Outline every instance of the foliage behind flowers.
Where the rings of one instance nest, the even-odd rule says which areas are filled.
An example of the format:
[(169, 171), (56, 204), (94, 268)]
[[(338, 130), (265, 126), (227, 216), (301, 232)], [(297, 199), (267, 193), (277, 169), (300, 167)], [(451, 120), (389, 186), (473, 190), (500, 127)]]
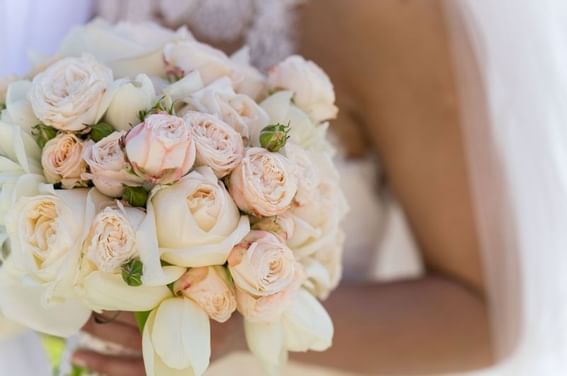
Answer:
[(333, 87), (327, 75), (314, 63), (293, 55), (263, 74), (243, 62), (245, 50), (238, 52), (238, 61), (209, 46), (196, 41), (186, 30), (171, 31), (152, 25), (121, 24), (116, 26), (97, 21), (71, 32), (58, 55), (27, 78), (11, 80), (0, 87), (3, 111), (0, 116), (0, 242), (9, 253), (0, 270), (0, 310), (8, 317), (33, 329), (63, 337), (78, 332), (93, 311), (118, 310), (138, 312), (147, 316), (142, 334), (147, 375), (161, 375), (174, 368), (202, 375), (208, 367), (211, 349), (209, 319), (224, 323), (237, 311), (242, 315), (249, 348), (270, 372), (278, 371), (289, 351), (323, 351), (331, 345), (333, 333), (331, 320), (317, 299), (326, 297), (340, 279), (343, 236), (340, 225), (346, 206), (332, 161), (332, 148), (326, 138), (327, 122), (336, 116)]

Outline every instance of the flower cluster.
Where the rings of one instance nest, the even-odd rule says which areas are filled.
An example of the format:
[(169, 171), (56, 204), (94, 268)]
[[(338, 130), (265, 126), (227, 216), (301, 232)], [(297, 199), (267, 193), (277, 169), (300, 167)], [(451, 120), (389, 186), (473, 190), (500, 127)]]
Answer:
[[(208, 368), (210, 353), (209, 319), (223, 324), (236, 312), (243, 316), (249, 349), (271, 370), (279, 366), (286, 351), (324, 350), (331, 345), (333, 330), (331, 320), (317, 299), (324, 299), (340, 280), (343, 236), (339, 224), (347, 209), (332, 161), (332, 149), (326, 137), (327, 121), (337, 116), (332, 82), (317, 65), (298, 56), (290, 57), (263, 74), (242, 61), (243, 51), (236, 60), (196, 40), (184, 29), (174, 32), (151, 25), (120, 24), (116, 26), (97, 21), (70, 33), (58, 54), (27, 78), (9, 78), (0, 86), (2, 105), (0, 120), (0, 238), (3, 250), (10, 250), (0, 270), (0, 310), (8, 317), (34, 329), (63, 337), (78, 331), (93, 311), (119, 310), (136, 312), (143, 319), (144, 353), (147, 374), (154, 375), (168, 369), (188, 370), (199, 376)], [(105, 43), (95, 42), (103, 35)]]

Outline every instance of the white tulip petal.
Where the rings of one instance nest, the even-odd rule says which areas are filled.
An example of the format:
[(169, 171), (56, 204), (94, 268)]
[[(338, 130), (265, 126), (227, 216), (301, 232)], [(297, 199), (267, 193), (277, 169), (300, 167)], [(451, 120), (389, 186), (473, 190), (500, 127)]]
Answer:
[[(91, 310), (76, 299), (68, 299), (64, 302), (47, 306), (41, 304), (46, 290), (43, 286), (24, 285), (19, 281), (13, 280), (4, 274), (8, 271), (2, 269), (2, 280), (0, 283), (0, 310), (5, 316), (14, 321), (34, 330), (56, 336), (67, 337), (78, 332), (81, 327), (87, 322), (91, 314)], [(7, 267), (5, 263), (3, 269)]]
[(86, 277), (82, 284), (85, 302), (95, 310), (132, 311), (148, 311), (158, 306), (161, 301), (171, 296), (171, 292), (167, 286), (139, 286), (135, 287), (127, 285), (123, 280), (120, 274), (114, 274), (96, 271)]
[(233, 247), (237, 244), (247, 235), (250, 230), (249, 218), (246, 216), (241, 216), (237, 228), (227, 237), (218, 243), (203, 245), (198, 245), (186, 248), (178, 248), (174, 249), (168, 248), (162, 248), (160, 249), (163, 260), (175, 265), (190, 267), (196, 267), (216, 265), (221, 265), (225, 263)]
[(133, 81), (124, 83), (121, 87), (117, 89), (105, 115), (105, 120), (117, 130), (128, 130), (139, 123), (139, 111), (151, 108), (155, 99), (156, 94), (152, 82), (148, 76), (144, 74), (139, 74)]
[(209, 364), (210, 354), (210, 325), (208, 315), (194, 302), (185, 298), (174, 298), (163, 301), (157, 310), (151, 334), (155, 352), (168, 367), (178, 369), (192, 368), (196, 375), (202, 375), (206, 370)]
[(324, 308), (314, 296), (302, 288), (297, 294), (290, 306), (284, 313), (282, 321), (285, 335), (285, 342), (288, 350), (301, 352), (310, 350), (323, 351), (327, 349), (332, 345), (333, 330), (333, 324), (328, 314)]
[(155, 215), (150, 196), (147, 202), (147, 213), (144, 220), (138, 229), (136, 236), (137, 245), (140, 258), (144, 266), (142, 279), (144, 284), (150, 286), (156, 286), (167, 284), (168, 279), (163, 270), (161, 265), (160, 254), (157, 239), (156, 232)]
[(285, 363), (287, 359), (287, 352), (285, 345), (283, 326), (281, 322), (270, 323), (252, 322), (244, 319), (244, 325), (245, 335), (249, 350), (258, 358), (267, 372), (271, 375), (276, 375), (280, 373), (278, 372)]
[(27, 98), (27, 94), (32, 85), (30, 81), (21, 80), (23, 81), (17, 81), (10, 84), (6, 93), (6, 109), (7, 119), (23, 128), (27, 132), (29, 133), (32, 127), (39, 123), (39, 121), (34, 114), (30, 103)]
[(178, 81), (173, 83), (167, 87), (163, 89), (164, 94), (168, 95), (174, 101), (186, 98), (195, 92), (202, 89), (204, 85), (199, 72), (197, 71), (193, 71)]

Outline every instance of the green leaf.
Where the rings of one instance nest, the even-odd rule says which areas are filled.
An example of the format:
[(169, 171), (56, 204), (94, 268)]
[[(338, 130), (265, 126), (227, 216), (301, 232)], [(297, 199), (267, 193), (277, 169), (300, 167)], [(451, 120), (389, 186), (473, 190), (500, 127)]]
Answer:
[(143, 268), (143, 264), (141, 260), (137, 259), (132, 259), (122, 266), (122, 277), (125, 282), (130, 286), (135, 287), (141, 286), (142, 284)]
[(144, 328), (151, 311), (144, 311), (140, 312), (135, 312), (134, 315), (139, 329), (142, 334), (144, 329)]
[(148, 196), (148, 192), (142, 187), (131, 187), (124, 184), (124, 190), (122, 196), (123, 200), (127, 201), (131, 206), (136, 207), (145, 207), (147, 202)]
[(32, 128), (31, 133), (39, 147), (42, 148), (46, 145), (48, 141), (56, 137), (58, 132), (55, 128), (48, 126), (44, 124), (37, 124)]
[(84, 376), (88, 375), (88, 371), (87, 369), (76, 365), (72, 365), (72, 369), (69, 375), (70, 376)]
[(287, 141), (289, 137), (290, 125), (279, 124), (275, 124), (269, 125), (263, 128), (260, 133), (259, 140), (262, 147), (272, 152), (277, 152), (285, 146)]
[(100, 122), (100, 123), (93, 125), (91, 128), (90, 138), (94, 141), (97, 142), (115, 132), (115, 130), (112, 125), (109, 124), (104, 122)]

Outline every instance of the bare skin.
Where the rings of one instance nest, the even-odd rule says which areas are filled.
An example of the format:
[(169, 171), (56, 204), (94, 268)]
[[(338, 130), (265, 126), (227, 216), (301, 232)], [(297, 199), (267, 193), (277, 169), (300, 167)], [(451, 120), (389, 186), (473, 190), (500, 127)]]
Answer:
[[(441, 0), (311, 0), (301, 8), (299, 23), (300, 53), (314, 60), (328, 72), (336, 87), (340, 116), (333, 126), (351, 157), (358, 158), (372, 152), (377, 154), (389, 185), (404, 208), (429, 270), (428, 275), (416, 281), (339, 287), (325, 303), (335, 323), (335, 345), (327, 352), (295, 355), (296, 360), (347, 370), (375, 374), (437, 373), (469, 370), (486, 366), (493, 362), (487, 309), (484, 298), (484, 286), (461, 131), (458, 119), (459, 112)], [(214, 339), (223, 348), (242, 348), (241, 332), (234, 333), (235, 325), (215, 328)], [(93, 369), (104, 363), (118, 367), (125, 359), (93, 358)], [(126, 373), (105, 372), (110, 375), (130, 375)], [(133, 369), (140, 370), (139, 358)], [(111, 333), (97, 333), (106, 338)]]

